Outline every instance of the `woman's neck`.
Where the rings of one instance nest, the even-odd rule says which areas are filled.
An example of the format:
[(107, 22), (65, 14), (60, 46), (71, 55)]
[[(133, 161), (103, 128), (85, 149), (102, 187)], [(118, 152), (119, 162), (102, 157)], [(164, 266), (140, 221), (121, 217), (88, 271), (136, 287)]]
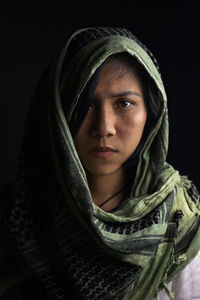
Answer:
[[(98, 205), (99, 206), (112, 196), (119, 191), (125, 186), (126, 182), (126, 178), (124, 169), (121, 168), (114, 173), (107, 175), (95, 175), (88, 173), (87, 176), (88, 181), (90, 190), (93, 200), (94, 204)], [(117, 206), (118, 206), (121, 201), (124, 197), (125, 194), (123, 189), (121, 192), (111, 199), (104, 205), (102, 207), (103, 210), (108, 211), (115, 208)]]

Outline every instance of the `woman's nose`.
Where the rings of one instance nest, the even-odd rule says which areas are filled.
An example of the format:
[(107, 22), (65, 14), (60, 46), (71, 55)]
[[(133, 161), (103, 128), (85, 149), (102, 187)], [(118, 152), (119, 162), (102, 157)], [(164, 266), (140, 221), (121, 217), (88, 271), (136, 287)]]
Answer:
[(92, 129), (92, 136), (96, 136), (105, 137), (112, 136), (116, 135), (116, 118), (112, 109), (113, 108), (105, 107), (97, 110), (93, 117), (93, 125), (91, 131)]

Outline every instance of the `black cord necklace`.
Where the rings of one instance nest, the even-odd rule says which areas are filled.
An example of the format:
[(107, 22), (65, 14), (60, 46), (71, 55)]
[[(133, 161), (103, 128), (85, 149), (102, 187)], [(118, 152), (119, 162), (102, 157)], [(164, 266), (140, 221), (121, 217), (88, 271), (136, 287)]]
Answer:
[(100, 205), (98, 206), (100, 207), (104, 206), (106, 203), (115, 197), (124, 190), (125, 186), (124, 187), (110, 197), (106, 200)]

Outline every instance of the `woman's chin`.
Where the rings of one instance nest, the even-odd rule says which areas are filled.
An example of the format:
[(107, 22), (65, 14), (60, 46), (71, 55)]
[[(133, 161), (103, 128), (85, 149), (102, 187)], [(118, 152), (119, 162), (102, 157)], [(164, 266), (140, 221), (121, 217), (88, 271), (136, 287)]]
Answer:
[(96, 176), (108, 176), (114, 174), (119, 171), (119, 169), (122, 167), (114, 166), (116, 167), (112, 166), (95, 166), (95, 168), (93, 167), (89, 167), (91, 168), (86, 167), (84, 168), (86, 173), (86, 174)]

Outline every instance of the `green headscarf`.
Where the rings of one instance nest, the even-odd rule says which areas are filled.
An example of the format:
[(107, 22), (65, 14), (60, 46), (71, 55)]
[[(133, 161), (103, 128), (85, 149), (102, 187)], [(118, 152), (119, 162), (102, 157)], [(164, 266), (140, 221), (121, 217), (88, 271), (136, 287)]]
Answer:
[[(6, 276), (2, 274), (0, 285), (0, 294), (11, 299), (13, 293), (17, 293), (23, 284), (29, 287), (30, 294), (35, 283), (35, 299), (119, 299), (128, 300), (155, 299), (159, 290), (175, 277), (196, 255), (200, 249), (200, 228), (199, 224), (200, 204), (200, 197), (194, 185), (166, 162), (168, 146), (168, 123), (167, 98), (156, 60), (148, 49), (131, 33), (125, 29), (117, 28), (87, 28), (75, 32), (69, 39), (63, 49), (47, 69), (40, 83), (30, 107), (21, 154), (17, 181), (8, 216), (9, 220), (8, 226), (20, 259), (14, 271)], [(93, 204), (84, 169), (78, 157), (68, 125), (84, 88), (99, 66), (111, 55), (126, 52), (135, 57), (153, 80), (158, 90), (158, 103), (159, 118), (151, 130), (140, 153), (130, 196), (118, 209), (112, 212), (106, 212)], [(69, 101), (67, 110), (62, 109), (64, 101)], [(67, 91), (66, 100), (62, 96)]]

